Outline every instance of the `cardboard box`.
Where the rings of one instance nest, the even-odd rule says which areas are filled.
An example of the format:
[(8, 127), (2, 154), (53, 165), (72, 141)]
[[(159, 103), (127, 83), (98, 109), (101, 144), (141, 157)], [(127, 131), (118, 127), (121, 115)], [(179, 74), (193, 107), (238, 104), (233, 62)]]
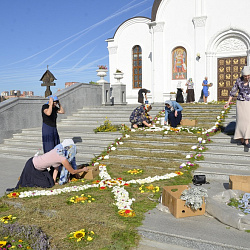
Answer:
[(183, 126), (197, 126), (197, 120), (183, 119), (182, 118), (180, 125)]
[(89, 166), (87, 166), (89, 170), (88, 172), (83, 172), (79, 174), (80, 178), (85, 178), (83, 179), (91, 180), (98, 176), (99, 174), (99, 166), (93, 166), (95, 167)]
[(245, 192), (250, 192), (250, 176), (242, 176), (232, 175), (230, 176), (229, 177), (229, 188), (235, 190), (241, 190)]
[(181, 194), (184, 190), (189, 188), (189, 186), (185, 185), (178, 185), (176, 186), (167, 186), (163, 187), (162, 202), (162, 204), (168, 207), (170, 212), (177, 218), (181, 218), (185, 217), (203, 215), (205, 212), (205, 203), (204, 201), (201, 208), (197, 210), (193, 210), (189, 207), (185, 206), (185, 201), (180, 199)]

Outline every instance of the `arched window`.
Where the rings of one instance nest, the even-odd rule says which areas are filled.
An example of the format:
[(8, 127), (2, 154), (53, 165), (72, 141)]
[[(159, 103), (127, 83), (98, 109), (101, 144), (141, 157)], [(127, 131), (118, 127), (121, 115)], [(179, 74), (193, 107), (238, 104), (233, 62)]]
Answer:
[(185, 48), (181, 47), (176, 47), (172, 52), (172, 66), (173, 64), (172, 71), (172, 79), (175, 80), (183, 79), (187, 79), (187, 54)]
[(133, 47), (133, 67), (132, 65), (133, 71), (133, 88), (141, 88), (142, 86), (142, 51), (140, 46), (138, 45), (137, 45)]

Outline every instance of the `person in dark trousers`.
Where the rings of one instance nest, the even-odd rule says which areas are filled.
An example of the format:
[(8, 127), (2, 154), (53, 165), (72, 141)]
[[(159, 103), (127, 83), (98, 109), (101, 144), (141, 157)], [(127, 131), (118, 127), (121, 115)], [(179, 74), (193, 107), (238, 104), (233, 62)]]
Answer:
[(57, 96), (49, 96), (49, 101), (48, 103), (43, 105), (42, 108), (42, 118), (43, 122), (42, 129), (42, 135), (43, 149), (44, 153), (48, 152), (54, 148), (54, 147), (60, 143), (59, 135), (58, 134), (56, 122), (57, 118), (57, 114), (64, 114), (65, 112), (58, 99)]
[(138, 92), (138, 102), (142, 104), (144, 104), (144, 97), (145, 95), (145, 100), (147, 100), (147, 93), (149, 93), (152, 91), (142, 88), (144, 89), (140, 89)]
[(168, 100), (166, 101), (165, 102), (165, 122), (163, 123), (167, 124), (168, 120), (169, 122), (171, 127), (177, 127), (177, 125), (179, 125), (182, 119), (182, 114), (181, 112), (183, 109), (180, 104), (175, 101)]

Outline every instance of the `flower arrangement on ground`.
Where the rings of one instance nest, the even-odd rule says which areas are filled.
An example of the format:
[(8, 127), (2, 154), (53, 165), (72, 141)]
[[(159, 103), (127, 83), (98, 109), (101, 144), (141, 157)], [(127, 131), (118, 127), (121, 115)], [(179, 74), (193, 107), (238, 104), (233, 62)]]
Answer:
[(136, 175), (144, 173), (143, 172), (143, 170), (141, 169), (134, 169), (132, 170), (128, 170), (127, 173), (132, 175)]
[(68, 239), (78, 242), (82, 241), (85, 242), (89, 242), (94, 240), (95, 235), (94, 231), (90, 231), (83, 229), (79, 230), (75, 232), (71, 232), (68, 236)]
[(8, 236), (2, 238), (4, 239), (0, 241), (0, 248), (1, 250), (16, 249), (32, 249), (28, 243), (21, 239), (19, 239), (17, 240)]
[(11, 216), (13, 215), (7, 215), (9, 216), (4, 216), (0, 218), (0, 222), (5, 223), (3, 224), (13, 223), (14, 221), (15, 219), (16, 221), (16, 217)]
[(20, 194), (19, 192), (12, 192), (8, 194), (7, 197), (10, 198), (18, 198)]
[(136, 215), (134, 211), (129, 209), (122, 209), (124, 210), (119, 210), (118, 212), (120, 216), (127, 217), (134, 217)]
[(96, 198), (94, 198), (90, 195), (85, 196), (85, 194), (80, 195), (82, 196), (74, 196), (69, 199), (67, 203), (70, 204), (83, 203), (88, 202), (86, 203), (90, 203), (96, 200), (94, 199)]
[(149, 186), (141, 185), (139, 189), (141, 193), (147, 192), (151, 192), (156, 193), (154, 192), (159, 192), (159, 186), (153, 186), (151, 183)]

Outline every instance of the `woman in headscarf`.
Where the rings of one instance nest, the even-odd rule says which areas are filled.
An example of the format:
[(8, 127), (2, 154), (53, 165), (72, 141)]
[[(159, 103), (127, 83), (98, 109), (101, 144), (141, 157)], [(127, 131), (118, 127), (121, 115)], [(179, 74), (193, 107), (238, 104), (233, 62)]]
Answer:
[(145, 113), (145, 105), (143, 104), (138, 107), (134, 109), (130, 116), (131, 128), (136, 128), (145, 126), (150, 127), (153, 125), (149, 124)]
[[(69, 173), (74, 175), (79, 173), (88, 171), (87, 167), (80, 169), (75, 169), (71, 166), (70, 162), (74, 161), (76, 153), (76, 146), (72, 139), (67, 139), (63, 141), (63, 143), (58, 145), (50, 151), (42, 155), (35, 156), (29, 159), (26, 163), (16, 187), (11, 189), (7, 189), (7, 191), (12, 191), (21, 187), (35, 187), (50, 188), (54, 186), (56, 181), (56, 178), (59, 166), (63, 165), (63, 169), (65, 168)], [(48, 170), (52, 165), (55, 170), (52, 178)], [(68, 177), (64, 177), (62, 185)], [(61, 172), (65, 173), (64, 171)]]
[(165, 120), (164, 124), (167, 124), (169, 120), (169, 122), (171, 127), (177, 127), (177, 125), (179, 125), (182, 119), (182, 114), (181, 112), (183, 109), (180, 104), (175, 101), (167, 100), (165, 102)]
[(181, 87), (181, 82), (178, 82), (177, 87), (176, 102), (180, 103), (184, 103), (183, 93), (183, 89)]
[(52, 96), (52, 95), (48, 97), (49, 101), (45, 104), (42, 107), (42, 118), (43, 122), (42, 127), (42, 133), (43, 149), (44, 153), (46, 153), (53, 149), (54, 147), (60, 143), (59, 135), (58, 134), (56, 122), (57, 118), (57, 114), (64, 114), (65, 112), (58, 99), (57, 96)]
[(236, 140), (240, 140), (239, 145), (246, 145), (249, 149), (250, 147), (250, 142), (249, 144), (250, 134), (250, 100), (250, 66), (244, 66), (242, 70), (242, 76), (236, 80), (236, 81), (229, 95), (229, 98), (227, 102), (223, 108), (227, 109), (233, 97), (235, 97), (238, 92), (237, 98), (236, 105), (236, 126), (234, 135), (234, 139)]
[(187, 88), (187, 98), (186, 102), (188, 103), (193, 102), (195, 101), (194, 92), (194, 81), (193, 83), (192, 78), (189, 78), (189, 79), (186, 84)]

